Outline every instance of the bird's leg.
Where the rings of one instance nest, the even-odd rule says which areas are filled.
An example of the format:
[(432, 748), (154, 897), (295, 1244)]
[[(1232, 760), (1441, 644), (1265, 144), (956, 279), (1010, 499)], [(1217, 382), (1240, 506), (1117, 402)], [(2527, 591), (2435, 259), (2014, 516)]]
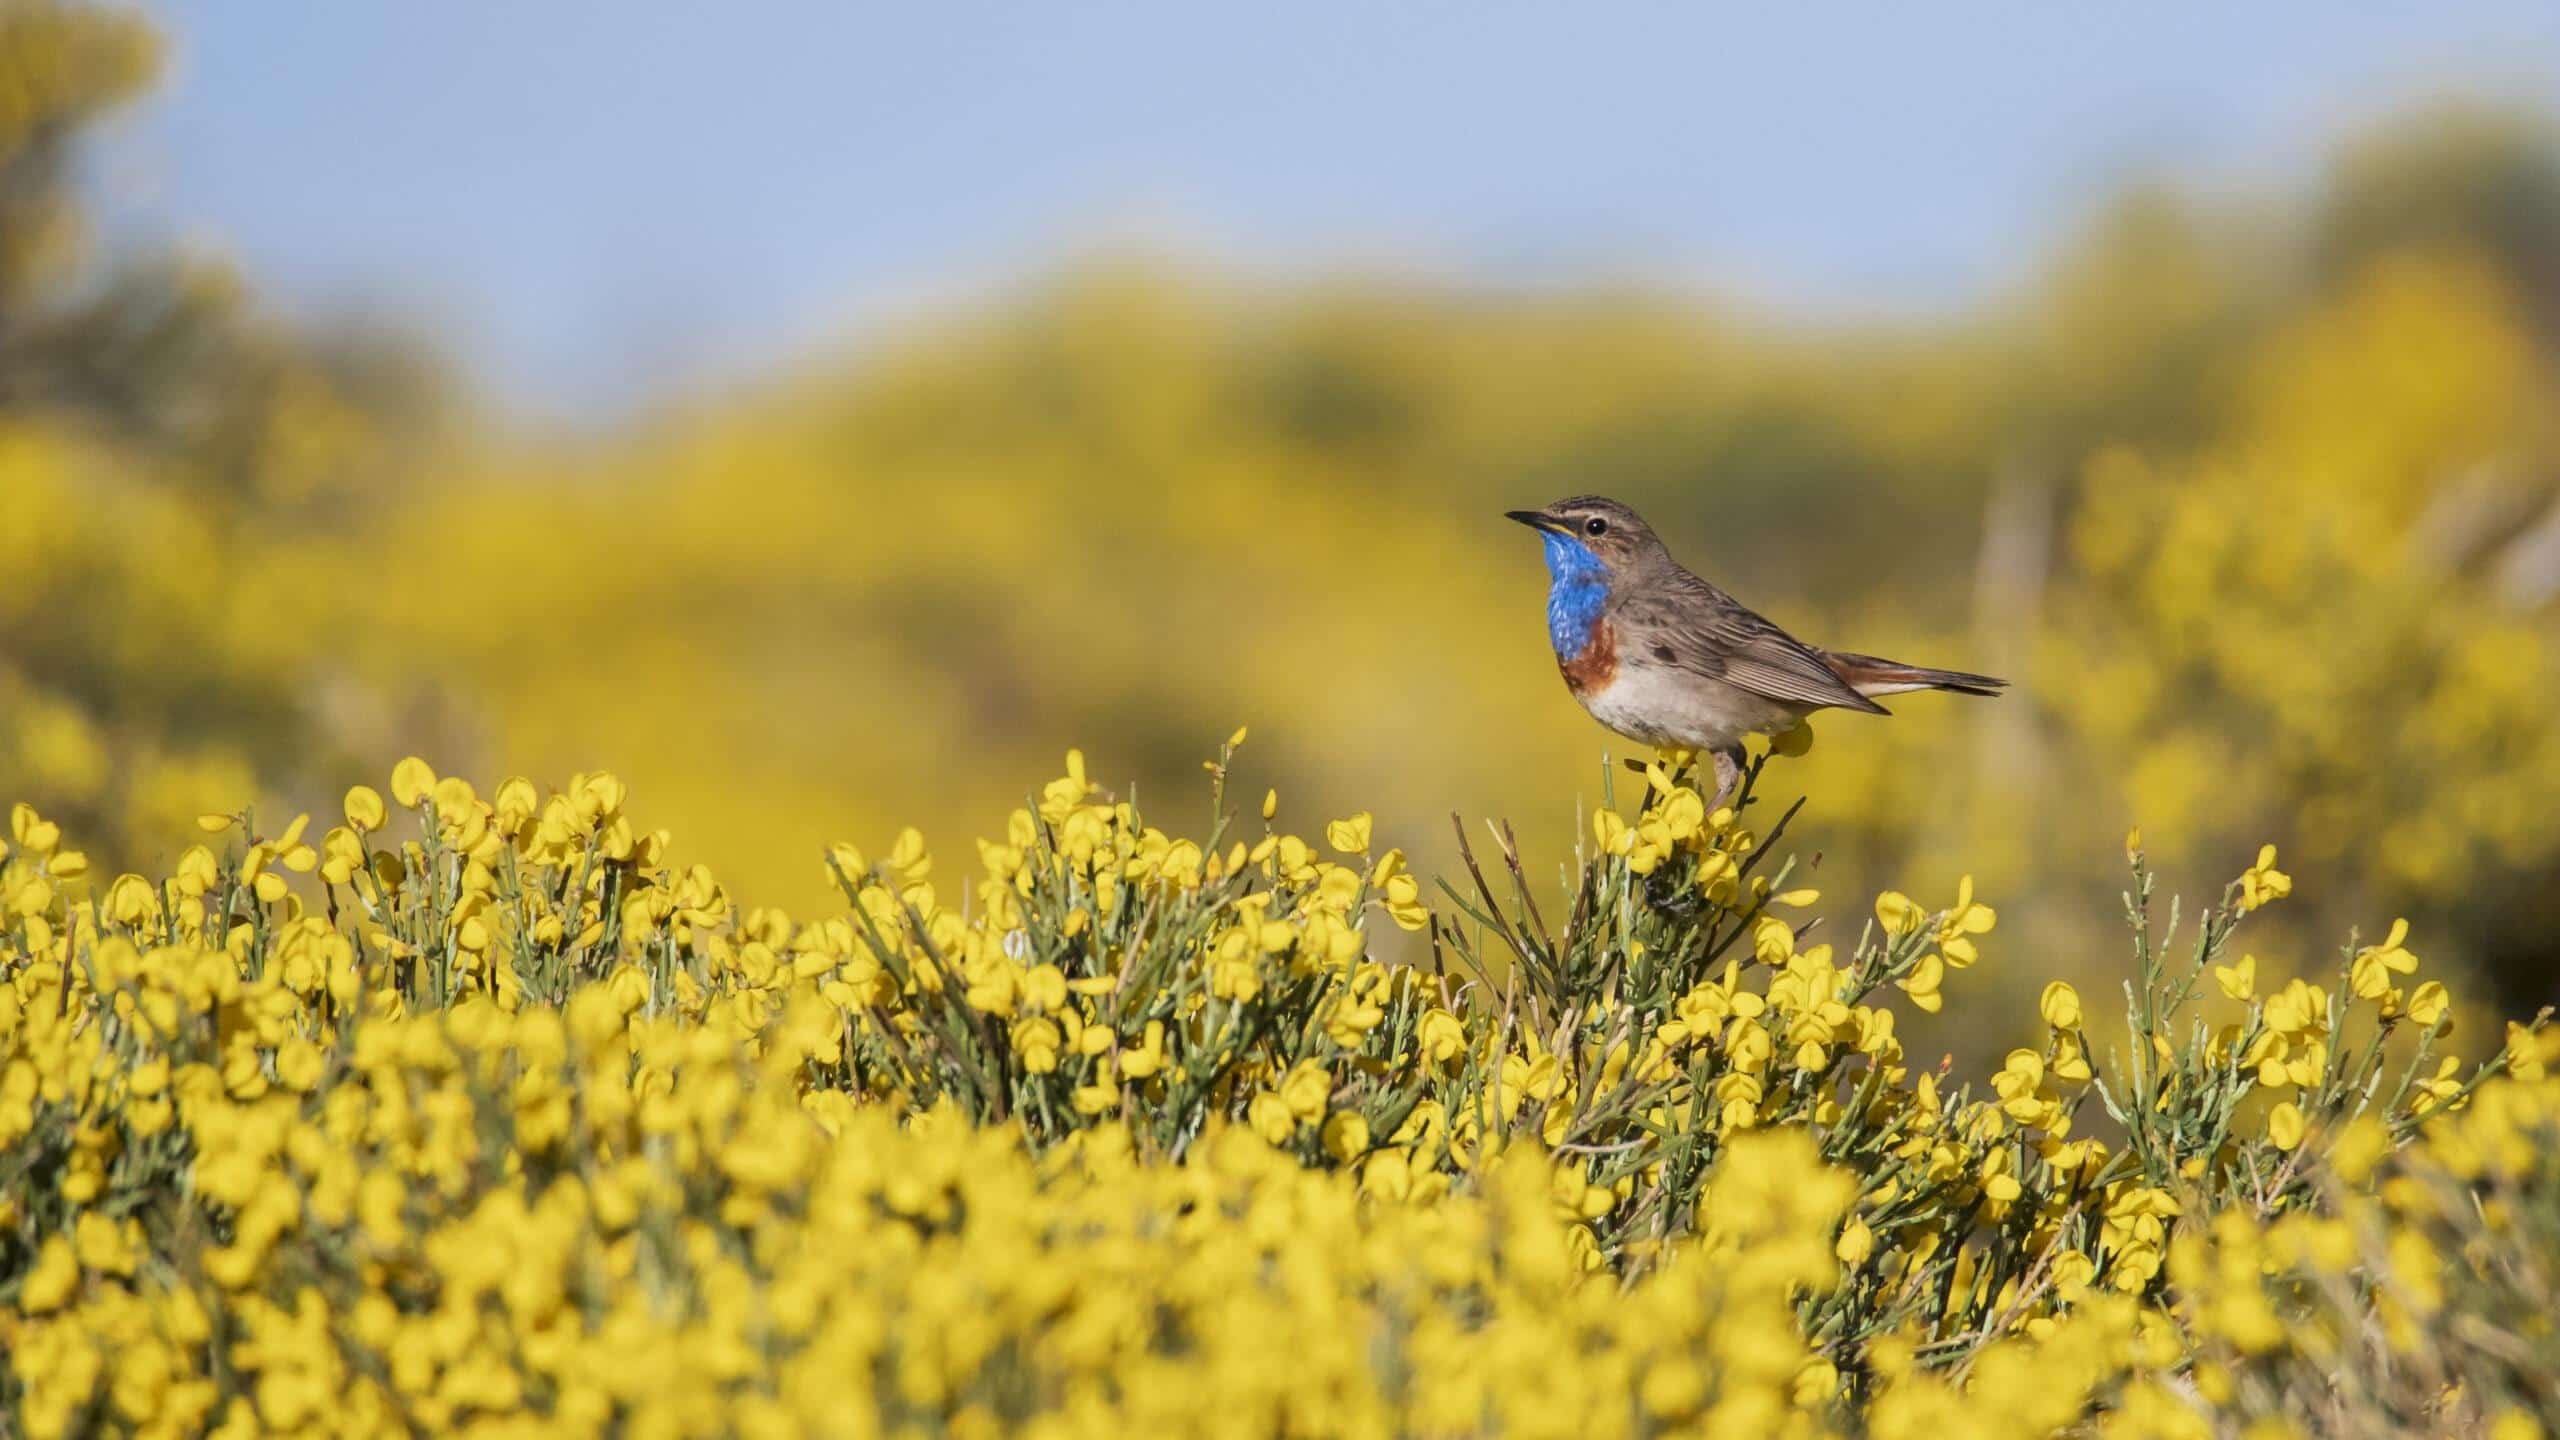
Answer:
[(1718, 782), (1718, 789), (1708, 808), (1710, 814), (1725, 807), (1733, 798), (1743, 779), (1745, 751), (1738, 744), (1715, 749), (1711, 754)]

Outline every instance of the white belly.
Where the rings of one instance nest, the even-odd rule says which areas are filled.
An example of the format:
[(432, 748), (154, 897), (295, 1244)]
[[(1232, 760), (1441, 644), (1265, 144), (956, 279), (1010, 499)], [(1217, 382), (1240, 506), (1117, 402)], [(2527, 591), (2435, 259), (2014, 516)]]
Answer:
[(1712, 750), (1728, 747), (1747, 734), (1783, 732), (1804, 716), (1805, 708), (1779, 701), (1672, 666), (1621, 666), (1609, 684), (1579, 697), (1591, 715), (1616, 733), (1654, 746)]

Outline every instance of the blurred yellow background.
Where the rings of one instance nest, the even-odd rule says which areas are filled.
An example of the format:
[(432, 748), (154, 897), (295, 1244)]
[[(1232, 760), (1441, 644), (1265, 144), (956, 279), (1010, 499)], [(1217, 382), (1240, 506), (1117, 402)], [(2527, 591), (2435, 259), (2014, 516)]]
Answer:
[(410, 751), (483, 779), (613, 768), (646, 814), (750, 897), (819, 905), (826, 843), (881, 844), (910, 822), (947, 854), (990, 832), (1072, 745), (1165, 825), (1206, 829), (1205, 757), (1244, 723), (1243, 785), (1276, 785), (1299, 826), (1363, 807), (1428, 870), (1448, 859), (1448, 813), (1509, 817), (1550, 862), (1600, 797), (1609, 738), (1563, 693), (1545, 647), (1538, 549), (1501, 511), (1592, 490), (1634, 503), (1692, 566), (1808, 639), (2013, 678), (2010, 699), (1906, 696), (1890, 721), (1835, 716), (1776, 788), (1813, 797), (1792, 839), (1845, 919), (1882, 885), (1946, 894), (1967, 870), (2044, 971), (2112, 972), (2111, 906), (2129, 825), (2191, 889), (2276, 841), (2312, 903), (2255, 938), (2271, 959), (2409, 914), (2428, 957), (2483, 968), (2521, 1005), (2560, 989), (2560, 669), (2560, 130), (2536, 111), (2444, 102), (2392, 115), (2256, 194), (2130, 185), (1988, 296), (1923, 315), (1815, 320), (1619, 278), (1531, 288), (1437, 282), (1382, 264), (1275, 280), (1108, 252), (877, 330), (854, 353), (800, 353), (747, 384), (692, 388), (583, 430), (525, 424), (398, 328), (303, 324), (219, 260), (123, 244), (87, 224), (75, 160), (106, 118), (159, 83), (172, 37), (121, 11), (13, 2), (0, 17), (0, 795), (32, 799), (114, 867), (166, 867), (204, 809), (314, 808)]

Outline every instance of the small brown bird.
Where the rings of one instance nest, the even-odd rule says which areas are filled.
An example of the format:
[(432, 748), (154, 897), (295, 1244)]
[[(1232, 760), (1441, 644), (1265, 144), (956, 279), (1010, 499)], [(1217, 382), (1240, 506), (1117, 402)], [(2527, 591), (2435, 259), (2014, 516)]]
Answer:
[(1723, 805), (1740, 778), (1742, 736), (1784, 732), (1815, 710), (1832, 707), (1888, 714), (1874, 697), (1930, 689), (1986, 696), (1998, 695), (2008, 682), (1991, 676), (1928, 668), (1806, 645), (1679, 564), (1649, 526), (1631, 508), (1608, 498), (1585, 495), (1507, 517), (1541, 531), (1551, 583), (1547, 614), (1551, 642), (1568, 689), (1593, 717), (1622, 736), (1661, 748), (1686, 748), (1714, 756), (1720, 788), (1714, 805)]

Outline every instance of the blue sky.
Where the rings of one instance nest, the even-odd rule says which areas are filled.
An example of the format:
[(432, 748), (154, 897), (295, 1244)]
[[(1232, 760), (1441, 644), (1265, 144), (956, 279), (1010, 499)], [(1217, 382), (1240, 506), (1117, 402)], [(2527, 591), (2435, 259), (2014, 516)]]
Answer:
[(159, 0), (176, 51), (172, 85), (117, 131), (98, 159), (98, 187), (117, 231), (218, 247), (289, 306), (381, 310), (433, 328), (497, 392), (536, 414), (599, 415), (676, 385), (728, 375), (1098, 249), (1144, 244), (1270, 271), (1361, 261), (1497, 282), (1640, 275), (1827, 311), (1950, 304), (1999, 283), (2125, 175), (2163, 170), (2241, 184), (2296, 178), (2357, 119), (2447, 88), (2560, 101), (2560, 1), (1905, 4), (933, 4), (262, 0)]

